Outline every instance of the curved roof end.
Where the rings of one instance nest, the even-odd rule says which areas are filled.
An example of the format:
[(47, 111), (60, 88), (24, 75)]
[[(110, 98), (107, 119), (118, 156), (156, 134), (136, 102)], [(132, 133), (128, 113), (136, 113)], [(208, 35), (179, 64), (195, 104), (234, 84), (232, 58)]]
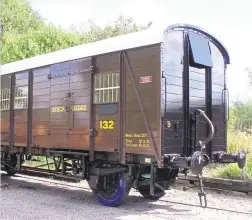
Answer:
[(201, 28), (193, 25), (187, 24), (175, 24), (168, 26), (164, 31), (164, 33), (171, 30), (179, 28), (185, 29), (189, 29), (200, 32), (201, 33), (211, 39), (215, 44), (221, 52), (224, 58), (226, 64), (230, 64), (230, 57), (228, 52), (226, 48), (221, 41), (208, 32), (207, 32)]

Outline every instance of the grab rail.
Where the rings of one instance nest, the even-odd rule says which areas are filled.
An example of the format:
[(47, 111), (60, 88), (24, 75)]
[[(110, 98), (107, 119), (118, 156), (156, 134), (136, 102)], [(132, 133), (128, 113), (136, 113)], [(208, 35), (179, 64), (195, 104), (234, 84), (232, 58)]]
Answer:
[(196, 112), (196, 114), (202, 115), (203, 117), (208, 123), (210, 127), (210, 133), (205, 140), (201, 141), (199, 141), (199, 143), (204, 149), (205, 147), (205, 145), (211, 141), (214, 135), (214, 127), (211, 121), (204, 112), (205, 111), (200, 110), (202, 109), (197, 109)]

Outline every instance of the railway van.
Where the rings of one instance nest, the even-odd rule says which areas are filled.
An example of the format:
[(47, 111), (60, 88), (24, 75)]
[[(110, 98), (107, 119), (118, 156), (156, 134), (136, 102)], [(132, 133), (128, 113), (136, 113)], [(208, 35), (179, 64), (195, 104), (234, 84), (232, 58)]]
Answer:
[(87, 181), (97, 201), (106, 206), (117, 206), (123, 202), (133, 187), (146, 199), (157, 200), (164, 196), (166, 191), (175, 183), (178, 175), (192, 173), (200, 179), (200, 201), (207, 201), (202, 184), (202, 170), (211, 163), (235, 163), (242, 169), (246, 162), (246, 154), (242, 149), (238, 152), (227, 153), (227, 123), (229, 119), (229, 96), (226, 80), (226, 70), (230, 62), (230, 57), (225, 47), (215, 36), (196, 26), (185, 24), (173, 24), (160, 31), (151, 28), (141, 31), (76, 46), (6, 64), (1, 66), (1, 166), (10, 176), (19, 172), (24, 162), (38, 156), (49, 158), (55, 169), (49, 171), (57, 175)]

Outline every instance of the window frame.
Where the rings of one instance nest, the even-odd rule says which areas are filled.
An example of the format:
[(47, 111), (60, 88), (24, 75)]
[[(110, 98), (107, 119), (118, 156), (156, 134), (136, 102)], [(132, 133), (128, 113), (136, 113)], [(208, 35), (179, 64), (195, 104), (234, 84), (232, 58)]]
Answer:
[[(15, 86), (14, 91), (14, 101), (13, 108), (14, 110), (18, 110), (27, 109), (28, 107), (28, 85), (23, 85), (25, 86)], [(17, 93), (17, 89), (19, 89), (20, 88), (26, 88), (26, 91), (25, 96), (16, 96), (18, 95)], [(21, 107), (17, 107), (17, 103), (15, 102), (18, 100), (26, 100), (26, 105)]]
[(213, 67), (213, 63), (210, 45), (209, 46), (210, 41), (204, 36), (198, 33), (191, 31), (189, 33), (188, 31), (189, 50), (189, 64), (191, 67), (202, 68), (211, 68)]
[[(99, 105), (106, 104), (110, 104), (119, 103), (120, 101), (120, 71), (108, 71), (110, 72), (105, 72), (99, 73), (94, 75), (93, 92), (93, 104)], [(104, 96), (104, 91), (111, 91), (112, 89), (112, 100), (110, 100), (109, 92), (107, 98), (108, 101), (104, 101), (104, 97), (107, 95)], [(100, 81), (99, 80), (99, 84), (103, 84), (96, 87), (96, 81), (97, 77), (102, 77)], [(106, 77), (104, 76), (109, 76), (107, 82), (105, 82), (103, 77)], [(111, 74), (112, 76), (112, 86), (109, 85)], [(103, 91), (103, 93), (99, 93), (98, 98), (96, 97), (97, 95), (97, 91)], [(115, 85), (113, 82), (113, 74), (115, 74)], [(114, 90), (116, 91), (116, 95), (114, 100), (113, 97), (114, 97), (113, 95)], [(100, 99), (101, 94), (102, 94), (103, 99), (101, 102)], [(107, 83), (107, 86), (104, 86), (104, 84), (106, 85)]]
[[(0, 98), (1, 103), (0, 110), (3, 111), (9, 111), (10, 109), (10, 88), (2, 88), (1, 91), (1, 100)], [(2, 110), (2, 103), (3, 101), (7, 101), (8, 105), (7, 104), (7, 108), (3, 108)], [(3, 98), (3, 91), (5, 90), (9, 91), (7, 93), (7, 95), (8, 93), (7, 98)]]

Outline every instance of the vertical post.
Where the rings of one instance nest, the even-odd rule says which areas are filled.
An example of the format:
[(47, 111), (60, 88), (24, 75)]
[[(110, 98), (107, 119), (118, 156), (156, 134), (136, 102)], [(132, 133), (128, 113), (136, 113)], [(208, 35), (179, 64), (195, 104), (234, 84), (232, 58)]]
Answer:
[[(205, 71), (205, 78), (206, 82), (205, 86), (206, 106), (206, 114), (208, 118), (212, 121), (212, 73), (211, 68), (206, 68)], [(212, 140), (207, 144), (206, 148), (208, 149), (208, 153), (210, 160), (212, 157)], [(207, 131), (206, 136), (208, 136), (210, 132), (209, 123), (207, 126), (206, 133)]]
[(61, 174), (64, 175), (65, 173), (65, 166), (64, 155), (62, 155), (61, 158), (62, 167)]
[(119, 56), (120, 64), (120, 100), (119, 102), (120, 126), (119, 153), (119, 160), (123, 165), (125, 162), (125, 133), (124, 129), (125, 117), (124, 103), (125, 97), (125, 67), (124, 56), (123, 51), (121, 51)]
[[(225, 91), (224, 93), (224, 119), (225, 119), (224, 121), (225, 139), (224, 143), (227, 149), (227, 119), (226, 121), (227, 117), (228, 109), (229, 106), (227, 102), (226, 93)], [(227, 66), (226, 62), (227, 62), (225, 58), (224, 74), (224, 92), (225, 90), (226, 91), (227, 87), (226, 80), (226, 72)], [(229, 103), (229, 100), (228, 101)]]
[(90, 89), (90, 105), (89, 112), (90, 110), (89, 119), (89, 128), (90, 132), (89, 139), (89, 151), (90, 161), (93, 161), (94, 159), (94, 139), (95, 135), (94, 124), (94, 115), (93, 110), (94, 112), (93, 103), (93, 99), (94, 93), (93, 95), (94, 81), (94, 76), (93, 76), (95, 72), (94, 69), (94, 59), (95, 58), (91, 57), (91, 62), (90, 81), (91, 82)]
[(10, 108), (9, 125), (9, 147), (11, 151), (14, 145), (14, 105), (15, 97), (14, 99), (15, 95), (15, 78), (16, 80), (15, 74), (11, 74), (11, 78), (10, 95)]
[(151, 167), (150, 176), (151, 174), (150, 179), (150, 195), (154, 195), (155, 193), (154, 189), (155, 187), (154, 183), (155, 185), (155, 168), (153, 164), (151, 164)]
[(28, 76), (28, 102), (27, 119), (27, 143), (28, 153), (31, 154), (32, 140), (32, 114), (33, 96), (33, 71), (29, 71)]
[(86, 177), (86, 162), (85, 157), (83, 154), (81, 159), (82, 169), (82, 179), (84, 180)]
[(190, 125), (189, 120), (190, 120), (189, 101), (189, 46), (188, 37), (187, 33), (184, 32), (184, 45), (183, 70), (183, 101), (184, 121), (184, 131), (183, 150), (183, 155), (187, 157), (190, 152), (189, 151), (189, 146), (188, 148), (190, 136), (189, 128), (190, 130)]
[(19, 153), (20, 154), (16, 154), (17, 160), (17, 171), (18, 173), (21, 169), (21, 154)]

